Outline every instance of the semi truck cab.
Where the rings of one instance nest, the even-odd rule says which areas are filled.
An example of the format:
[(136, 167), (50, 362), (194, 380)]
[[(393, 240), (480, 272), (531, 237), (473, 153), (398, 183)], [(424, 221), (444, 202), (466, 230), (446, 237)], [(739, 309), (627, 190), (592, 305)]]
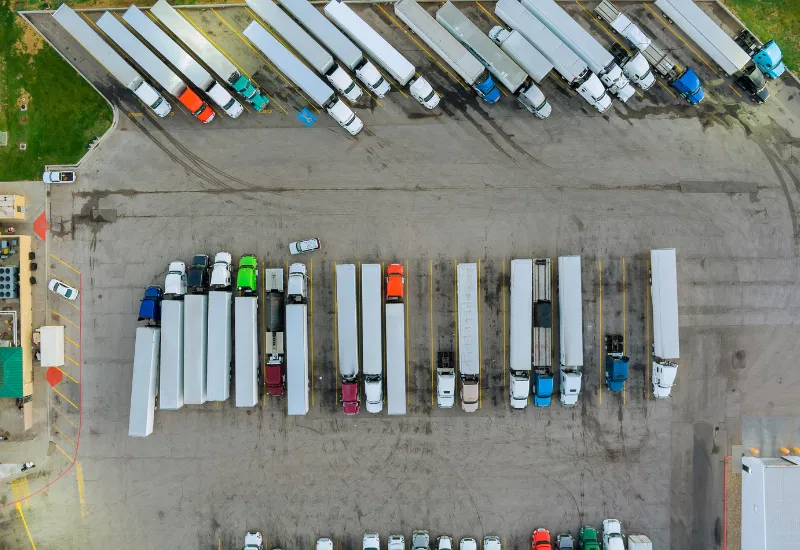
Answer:
[(404, 297), (404, 267), (400, 264), (389, 264), (386, 269), (386, 300), (390, 302), (402, 302)]
[(695, 72), (690, 68), (686, 68), (679, 76), (672, 81), (673, 86), (690, 104), (695, 105), (699, 104), (705, 97), (701, 81)]
[(545, 407), (550, 405), (553, 391), (553, 376), (550, 368), (536, 368), (533, 373), (533, 397), (534, 405), (538, 407)]
[(628, 378), (628, 374), (629, 358), (624, 355), (623, 335), (606, 335), (606, 341), (605, 378), (606, 386), (609, 391), (616, 392), (622, 391)]

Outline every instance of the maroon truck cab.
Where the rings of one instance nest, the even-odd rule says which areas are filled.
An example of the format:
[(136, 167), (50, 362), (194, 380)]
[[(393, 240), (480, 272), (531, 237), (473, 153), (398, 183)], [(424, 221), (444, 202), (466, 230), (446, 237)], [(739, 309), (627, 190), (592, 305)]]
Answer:
[(360, 400), (359, 389), (357, 380), (351, 380), (349, 381), (342, 381), (342, 388), (341, 386), (342, 396), (343, 412), (347, 415), (353, 415), (358, 413), (360, 409)]
[(285, 392), (285, 368), (282, 361), (269, 362), (265, 367), (265, 377), (267, 389), (267, 394), (271, 396), (283, 396)]

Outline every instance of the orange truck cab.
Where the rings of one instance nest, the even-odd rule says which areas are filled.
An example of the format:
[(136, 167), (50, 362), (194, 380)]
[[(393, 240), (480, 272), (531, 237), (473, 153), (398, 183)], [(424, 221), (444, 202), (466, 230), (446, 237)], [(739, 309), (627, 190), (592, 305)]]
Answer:
[(177, 99), (195, 116), (204, 123), (210, 122), (215, 116), (215, 111), (195, 93), (191, 89), (187, 88)]
[(386, 298), (387, 302), (402, 302), (404, 298), (404, 267), (400, 264), (389, 264), (386, 269)]

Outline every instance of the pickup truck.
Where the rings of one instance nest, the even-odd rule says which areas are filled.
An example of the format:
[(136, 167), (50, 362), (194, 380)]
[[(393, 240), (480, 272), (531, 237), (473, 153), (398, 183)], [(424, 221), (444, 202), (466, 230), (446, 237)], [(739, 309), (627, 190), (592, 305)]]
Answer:
[(75, 182), (76, 176), (74, 171), (49, 171), (43, 173), (43, 183), (71, 183)]

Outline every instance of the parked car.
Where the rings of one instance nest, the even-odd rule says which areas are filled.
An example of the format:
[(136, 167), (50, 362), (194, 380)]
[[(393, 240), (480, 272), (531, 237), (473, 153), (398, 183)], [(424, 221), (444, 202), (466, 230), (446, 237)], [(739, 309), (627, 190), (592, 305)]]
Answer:
[(205, 254), (198, 254), (193, 257), (192, 264), (189, 270), (188, 277), (188, 288), (195, 292), (201, 292), (207, 289), (209, 284), (208, 278), (210, 262), (209, 261), (209, 256)]
[(210, 285), (212, 289), (226, 289), (230, 288), (231, 284), (232, 258), (231, 254), (224, 252), (218, 252), (215, 256), (210, 279)]
[(289, 248), (291, 254), (300, 254), (314, 251), (320, 249), (320, 242), (318, 238), (314, 238), (298, 241), (290, 243)]
[(430, 542), (430, 537), (428, 531), (424, 530), (416, 530), (412, 532), (412, 550), (429, 550)]
[(146, 288), (146, 290), (140, 305), (138, 320), (140, 321), (147, 320), (156, 323), (160, 322), (161, 301), (163, 296), (163, 291), (160, 286), (152, 285)]
[(620, 522), (616, 519), (605, 519), (603, 522), (603, 550), (624, 550), (624, 542)]
[(75, 171), (49, 171), (43, 173), (43, 183), (73, 183), (76, 178)]
[(478, 550), (478, 546), (476, 540), (470, 537), (466, 537), (459, 540), (459, 550)]
[(576, 547), (574, 538), (569, 534), (565, 533), (561, 533), (556, 536), (556, 541), (558, 550), (575, 550)]
[(600, 544), (598, 535), (596, 529), (589, 525), (581, 527), (579, 532), (578, 549), (581, 550), (600, 550)]
[(443, 535), (436, 538), (436, 550), (453, 550), (453, 539), (449, 536)]
[(551, 539), (550, 532), (546, 529), (542, 528), (538, 528), (533, 531), (532, 536), (532, 550), (552, 550)]
[(483, 540), (483, 550), (502, 550), (501, 539), (497, 536), (485, 536)]
[(319, 538), (316, 544), (316, 550), (333, 550), (334, 547), (333, 542), (330, 538)]
[(257, 291), (257, 260), (255, 256), (247, 254), (241, 257), (239, 263), (237, 275), (237, 290), (242, 293), (247, 294), (255, 294)]
[(405, 539), (403, 535), (390, 535), (387, 540), (387, 550), (405, 550)]
[(364, 534), (363, 539), (362, 550), (381, 550), (380, 543), (380, 538), (378, 533), (368, 533), (370, 532)]
[(181, 296), (187, 293), (187, 283), (186, 268), (184, 262), (180, 261), (174, 261), (169, 264), (168, 272), (165, 279), (164, 294), (166, 296)]
[(263, 540), (262, 533), (256, 531), (246, 533), (245, 537), (245, 541), (244, 550), (264, 550)]
[(54, 278), (55, 279), (51, 279), (48, 285), (49, 290), (66, 299), (72, 301), (76, 300), (79, 294), (78, 290)]

